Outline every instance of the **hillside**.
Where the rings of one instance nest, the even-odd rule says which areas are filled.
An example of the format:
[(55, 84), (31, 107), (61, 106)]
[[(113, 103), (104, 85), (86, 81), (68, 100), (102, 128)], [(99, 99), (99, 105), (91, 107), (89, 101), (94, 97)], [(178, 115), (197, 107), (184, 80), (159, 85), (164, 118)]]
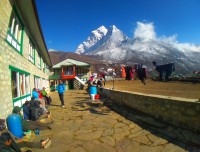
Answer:
[(93, 58), (89, 57), (86, 55), (81, 55), (71, 52), (56, 51), (52, 51), (50, 52), (49, 53), (50, 57), (53, 65), (54, 65), (68, 58), (72, 59), (77, 60), (88, 63), (89, 64), (98, 64), (102, 63), (102, 62)]

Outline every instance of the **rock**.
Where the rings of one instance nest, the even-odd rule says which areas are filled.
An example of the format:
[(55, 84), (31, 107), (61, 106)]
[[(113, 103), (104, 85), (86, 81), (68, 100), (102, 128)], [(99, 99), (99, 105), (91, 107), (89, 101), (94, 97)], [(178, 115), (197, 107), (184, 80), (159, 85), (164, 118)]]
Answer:
[(112, 136), (114, 131), (113, 130), (112, 128), (108, 128), (110, 129), (106, 129), (103, 133), (102, 136)]
[(103, 131), (93, 131), (95, 132), (91, 132), (86, 134), (76, 136), (75, 138), (81, 140), (92, 140), (100, 138), (103, 133)]
[(110, 136), (104, 136), (106, 137), (101, 137), (100, 140), (101, 141), (108, 144), (112, 146), (115, 146), (115, 139)]
[(116, 152), (116, 151), (113, 147), (106, 143), (100, 143), (93, 141), (89, 141), (91, 142), (88, 142), (83, 145), (84, 149), (86, 149), (87, 152)]

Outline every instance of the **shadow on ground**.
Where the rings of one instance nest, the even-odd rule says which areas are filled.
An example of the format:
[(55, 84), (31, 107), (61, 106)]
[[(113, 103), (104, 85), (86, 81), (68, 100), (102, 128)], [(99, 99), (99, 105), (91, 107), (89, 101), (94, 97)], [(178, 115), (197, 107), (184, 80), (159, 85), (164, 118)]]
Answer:
[[(77, 111), (89, 111), (94, 114), (105, 115), (108, 113), (109, 113), (110, 110), (104, 106), (102, 102), (98, 100), (99, 101), (95, 100), (97, 101), (90, 101), (83, 100), (79, 101), (76, 101), (74, 105), (74, 107), (72, 107), (72, 110)], [(80, 107), (81, 108), (76, 108), (76, 106)], [(88, 99), (87, 97), (86, 99)]]
[(199, 132), (191, 131), (193, 130), (184, 129), (184, 127), (179, 126), (175, 126), (171, 124), (158, 119), (139, 111), (134, 109), (132, 109), (124, 105), (118, 104), (108, 99), (103, 99), (102, 101), (105, 106), (119, 114), (129, 120), (137, 124), (142, 128), (148, 131), (157, 136), (167, 140), (167, 141), (172, 143), (190, 152), (200, 152), (200, 134)]
[[(158, 119), (139, 111), (134, 109), (132, 109), (124, 105), (113, 102), (110, 100), (106, 98), (101, 98), (101, 100), (96, 101), (92, 101), (87, 98), (79, 97), (75, 97), (77, 98), (81, 98), (84, 100), (76, 101), (72, 110), (77, 111), (89, 111), (94, 114), (105, 115), (109, 113), (110, 111), (114, 111), (122, 116), (138, 125), (142, 128), (161, 138), (166, 139), (167, 141), (172, 143), (190, 152), (199, 152), (200, 150), (200, 133), (186, 129), (183, 128), (185, 127), (179, 126), (175, 126), (171, 124)], [(80, 108), (75, 108), (78, 106)]]

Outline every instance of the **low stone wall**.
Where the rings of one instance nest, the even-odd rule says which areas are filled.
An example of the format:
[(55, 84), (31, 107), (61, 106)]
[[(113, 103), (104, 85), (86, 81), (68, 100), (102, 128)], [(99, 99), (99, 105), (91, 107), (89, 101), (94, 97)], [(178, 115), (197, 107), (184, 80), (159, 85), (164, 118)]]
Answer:
[(115, 90), (103, 89), (104, 90), (99, 93), (102, 95), (108, 97), (114, 102), (125, 104), (127, 106), (131, 108), (136, 109), (143, 112), (160, 119), (166, 122), (172, 123), (172, 124), (181, 126), (184, 128), (200, 131), (200, 106), (199, 99), (188, 99), (184, 98), (172, 97), (157, 95), (141, 94), (143, 93), (131, 92), (119, 91)]

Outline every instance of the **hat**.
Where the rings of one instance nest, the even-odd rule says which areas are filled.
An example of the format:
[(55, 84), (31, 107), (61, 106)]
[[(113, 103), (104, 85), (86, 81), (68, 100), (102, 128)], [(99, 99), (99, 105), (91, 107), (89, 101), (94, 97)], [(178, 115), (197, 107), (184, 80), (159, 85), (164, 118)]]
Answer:
[(18, 106), (16, 106), (12, 109), (14, 110), (11, 112), (16, 114), (21, 111), (21, 108)]

